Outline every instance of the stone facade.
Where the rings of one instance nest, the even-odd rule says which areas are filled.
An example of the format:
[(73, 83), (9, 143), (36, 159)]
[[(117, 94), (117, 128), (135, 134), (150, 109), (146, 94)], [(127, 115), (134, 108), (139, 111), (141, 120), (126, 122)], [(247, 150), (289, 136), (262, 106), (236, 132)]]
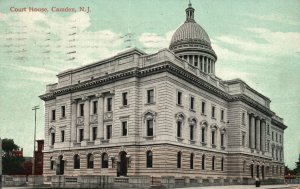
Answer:
[[(253, 178), (257, 176), (263, 179), (270, 178), (282, 179), (284, 174), (283, 133), (286, 128), (283, 122), (270, 108), (270, 100), (250, 87), (246, 83), (239, 79), (224, 81), (215, 76), (215, 62), (217, 58), (210, 46), (208, 36), (199, 42), (207, 45), (208, 51), (197, 49), (183, 49), (177, 36), (171, 46), (179, 51), (166, 49), (161, 50), (157, 53), (149, 55), (137, 49), (130, 49), (105, 60), (78, 68), (62, 72), (57, 75), (58, 83), (47, 85), (46, 93), (39, 97), (45, 101), (45, 127), (44, 176), (61, 175), (90, 175), (131, 176), (147, 175), (155, 177), (168, 176), (208, 179), (232, 179)], [(201, 62), (200, 54), (206, 54), (213, 57), (207, 62)], [(191, 4), (187, 10), (188, 17), (186, 22), (192, 22), (191, 15)], [(212, 67), (206, 69), (202, 68), (201, 64)], [(185, 59), (193, 54), (192, 61)]]

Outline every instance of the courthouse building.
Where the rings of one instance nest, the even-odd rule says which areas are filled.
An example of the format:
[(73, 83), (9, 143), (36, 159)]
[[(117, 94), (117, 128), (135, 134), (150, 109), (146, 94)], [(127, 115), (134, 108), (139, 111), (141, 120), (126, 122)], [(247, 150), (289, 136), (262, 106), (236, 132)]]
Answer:
[(124, 51), (113, 57), (80, 67), (64, 71), (58, 74), (58, 83), (47, 85), (45, 94), (39, 97), (45, 101), (45, 129), (44, 168), (43, 172), (45, 176), (57, 175), (104, 175), (121, 176), (148, 175), (156, 177), (162, 176), (214, 178), (253, 178), (257, 176), (262, 179), (271, 178), (283, 178), (284, 168), (284, 157), (283, 153), (284, 131), (287, 127), (283, 122), (270, 108), (270, 99), (252, 88), (240, 79), (236, 79), (225, 81), (215, 75), (217, 56), (212, 47), (208, 33), (194, 20), (194, 9), (190, 3), (186, 11), (186, 20), (174, 33), (168, 49), (163, 49), (151, 55), (135, 48)]

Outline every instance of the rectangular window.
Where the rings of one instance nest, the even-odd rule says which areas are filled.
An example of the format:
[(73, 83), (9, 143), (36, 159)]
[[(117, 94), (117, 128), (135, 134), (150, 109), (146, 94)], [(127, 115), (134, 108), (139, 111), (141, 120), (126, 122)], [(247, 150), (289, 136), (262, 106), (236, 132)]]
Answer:
[(205, 114), (205, 102), (202, 102), (201, 113), (204, 114)]
[(61, 106), (61, 117), (64, 118), (65, 116), (65, 106)]
[(278, 134), (276, 132), (276, 142), (278, 142)]
[(111, 139), (112, 135), (112, 125), (107, 125), (107, 139)]
[(190, 140), (194, 140), (194, 126), (192, 125), (190, 125)]
[(52, 114), (51, 117), (52, 121), (55, 121), (56, 117), (55, 113), (56, 115), (56, 111), (54, 110), (52, 110)]
[(215, 145), (215, 131), (212, 131), (211, 133), (212, 145)]
[(221, 110), (221, 121), (224, 121), (224, 110)]
[(93, 114), (97, 114), (98, 106), (98, 101), (93, 101)]
[(270, 134), (269, 131), (269, 125), (267, 125), (267, 134), (269, 135)]
[(280, 134), (279, 136), (279, 142), (281, 143), (282, 142), (282, 138)]
[(242, 137), (242, 146), (245, 146), (245, 134), (243, 132)]
[(92, 130), (92, 140), (95, 141), (97, 137), (97, 127), (93, 127)]
[(177, 103), (178, 105), (182, 105), (182, 92), (179, 92), (178, 90), (177, 97)]
[(242, 113), (242, 124), (245, 124), (245, 113)]
[(129, 93), (125, 92), (123, 93), (122, 94), (122, 102), (123, 106), (127, 106), (128, 104), (127, 96), (128, 94)]
[(84, 104), (80, 104), (80, 111), (79, 109), (80, 113), (79, 111), (80, 114), (78, 115), (83, 116), (84, 116)]
[(272, 130), (272, 141), (274, 141), (274, 132)]
[(151, 119), (152, 120), (147, 120), (147, 136), (153, 136), (153, 120)]
[(83, 141), (84, 133), (84, 129), (79, 129), (79, 142)]
[(55, 133), (51, 133), (51, 145), (54, 145), (55, 141)]
[(107, 98), (107, 111), (112, 111), (112, 98)]
[(221, 147), (224, 147), (224, 133), (222, 133), (221, 136)]
[(205, 128), (202, 128), (202, 133), (201, 142), (204, 143), (205, 141)]
[(122, 123), (122, 136), (126, 136), (127, 134), (127, 122), (125, 121), (123, 122)]
[(65, 140), (65, 131), (63, 129), (61, 132), (61, 142), (64, 142)]
[(215, 106), (212, 106), (212, 118), (215, 118)]
[(194, 97), (191, 96), (190, 99), (190, 109), (193, 110), (194, 110)]
[(177, 123), (177, 137), (181, 137), (182, 136), (181, 131), (182, 123), (183, 122), (179, 121)]
[(154, 103), (154, 90), (152, 89), (148, 90), (147, 91), (147, 103)]

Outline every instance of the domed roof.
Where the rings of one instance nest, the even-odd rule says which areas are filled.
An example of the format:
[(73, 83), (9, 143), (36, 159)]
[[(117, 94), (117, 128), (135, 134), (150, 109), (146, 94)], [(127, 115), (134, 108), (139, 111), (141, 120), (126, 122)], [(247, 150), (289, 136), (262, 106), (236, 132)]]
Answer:
[(179, 53), (195, 51), (200, 52), (207, 53), (217, 58), (216, 54), (212, 48), (210, 39), (208, 35), (204, 29), (194, 20), (194, 13), (195, 9), (192, 6), (190, 2), (187, 9), (186, 7), (186, 20), (175, 32), (172, 37), (171, 42), (169, 48), (171, 50), (176, 54)]
[(208, 35), (204, 29), (198, 24), (195, 22), (186, 22), (180, 26), (175, 32), (172, 37), (170, 45), (170, 47), (178, 44), (184, 42), (192, 41), (200, 43), (202, 43), (205, 45), (210, 46), (211, 43)]

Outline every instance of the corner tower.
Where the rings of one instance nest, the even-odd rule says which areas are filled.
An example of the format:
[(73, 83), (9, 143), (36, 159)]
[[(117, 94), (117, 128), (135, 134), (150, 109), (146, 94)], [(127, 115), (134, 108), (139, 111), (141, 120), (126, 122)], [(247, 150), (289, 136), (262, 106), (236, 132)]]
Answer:
[(171, 42), (169, 48), (171, 50), (178, 56), (194, 66), (199, 68), (202, 71), (208, 74), (215, 74), (215, 64), (217, 60), (217, 56), (211, 46), (211, 43), (208, 35), (204, 29), (195, 21), (194, 17), (194, 13), (195, 9), (193, 8), (191, 2), (186, 9), (186, 20), (175, 32), (172, 37)]

